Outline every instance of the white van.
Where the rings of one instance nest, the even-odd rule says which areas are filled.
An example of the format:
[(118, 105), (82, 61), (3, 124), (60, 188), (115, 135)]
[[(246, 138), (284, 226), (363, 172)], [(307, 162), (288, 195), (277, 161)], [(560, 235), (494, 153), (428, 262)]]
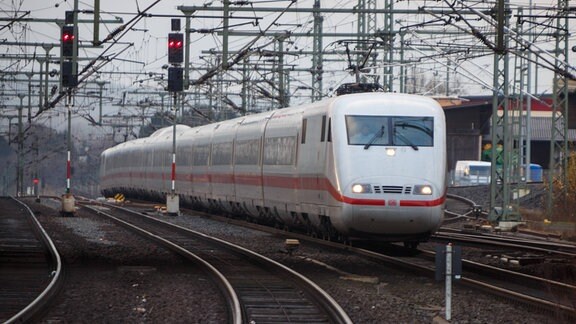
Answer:
[(454, 185), (458, 186), (459, 185), (463, 186), (470, 185), (483, 185), (490, 184), (491, 172), (491, 162), (482, 161), (464, 160), (460, 160), (462, 161), (457, 161), (454, 173)]

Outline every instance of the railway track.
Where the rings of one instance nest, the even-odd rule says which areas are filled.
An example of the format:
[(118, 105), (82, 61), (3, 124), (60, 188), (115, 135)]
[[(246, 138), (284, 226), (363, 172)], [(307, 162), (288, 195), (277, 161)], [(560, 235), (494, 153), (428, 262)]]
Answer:
[(20, 323), (32, 321), (43, 311), (58, 292), (63, 279), (61, 262), (60, 257), (51, 239), (43, 229), (31, 210), (22, 202), (14, 198), (2, 197), (0, 201), (0, 207), (2, 214), (0, 221), (0, 262), (2, 266), (0, 270), (0, 322), (7, 323)]
[(492, 246), (500, 248), (511, 249), (518, 251), (523, 251), (541, 253), (569, 258), (576, 259), (576, 244), (570, 243), (563, 241), (551, 241), (543, 239), (519, 236), (517, 235), (502, 235), (487, 233), (468, 233), (457, 230), (453, 230), (444, 228), (434, 235), (434, 241), (439, 242), (449, 242), (480, 246)]
[[(493, 247), (499, 249), (538, 253), (550, 256), (556, 256), (568, 259), (576, 259), (576, 244), (562, 240), (552, 235), (543, 235), (529, 231), (525, 231), (519, 230), (515, 232), (495, 232), (488, 230), (483, 230), (477, 226), (471, 228), (466, 221), (463, 226), (456, 228), (449, 226), (443, 226), (438, 232), (433, 235), (432, 240), (436, 242), (445, 243), (450, 242), (470, 246), (485, 247), (483, 248)], [(474, 202), (466, 198), (454, 195), (449, 195), (449, 199), (446, 213), (450, 216), (445, 224), (454, 224), (463, 220), (467, 221), (485, 217)]]
[[(569, 284), (525, 274), (471, 260), (463, 259), (463, 270), (462, 277), (456, 282), (465, 286), (476, 289), (536, 308), (558, 318), (576, 320), (576, 286)], [(421, 247), (412, 257), (402, 253), (403, 248), (398, 246), (398, 249), (392, 248), (392, 253), (383, 253), (371, 248), (362, 248), (346, 246), (342, 246), (338, 243), (315, 240), (318, 244), (341, 248), (377, 261), (399, 267), (408, 271), (434, 278), (436, 270), (435, 261), (435, 252)], [(300, 240), (307, 240), (301, 236)], [(403, 255), (397, 258), (396, 254)]]
[[(557, 318), (572, 320), (576, 318), (576, 312), (574, 302), (576, 295), (576, 287), (570, 284), (528, 275), (475, 261), (463, 259), (463, 277), (456, 283), (478, 290), (538, 309)], [(421, 249), (413, 256), (406, 256), (401, 247), (393, 247), (393, 255), (383, 253), (371, 248), (363, 248), (312, 238), (306, 235), (272, 229), (268, 227), (217, 216), (208, 216), (226, 222), (274, 234), (284, 238), (289, 237), (310, 243), (342, 249), (371, 259), (379, 262), (432, 278), (435, 276), (435, 252), (431, 250)], [(400, 257), (392, 256), (401, 253)]]
[[(456, 283), (507, 299), (515, 303), (520, 303), (534, 309), (538, 309), (556, 319), (571, 321), (576, 317), (576, 313), (573, 302), (576, 295), (576, 288), (571, 284), (524, 274), (472, 260), (464, 260), (464, 272), (462, 278)], [(400, 269), (413, 272), (433, 278), (435, 274), (435, 268), (433, 246), (429, 252), (422, 249), (414, 256), (409, 257), (405, 254), (399, 257), (392, 256), (373, 249), (363, 248), (312, 238), (308, 236), (280, 230), (276, 230), (255, 224), (218, 216), (201, 215), (206, 216), (226, 222), (274, 234), (282, 238), (294, 238), (321, 246), (327, 246), (349, 251), (376, 261), (382, 264), (391, 265)]]
[(444, 224), (450, 224), (462, 221), (479, 217), (482, 213), (482, 208), (473, 201), (464, 197), (452, 194), (447, 194), (447, 199), (446, 203), (445, 216)]
[[(557, 318), (571, 321), (576, 319), (576, 286), (556, 281), (525, 274), (471, 260), (463, 259), (463, 270), (462, 277), (456, 283), (532, 307), (536, 308)], [(420, 248), (415, 256), (407, 256), (402, 252), (403, 248), (398, 245), (398, 249), (392, 248), (392, 253), (383, 253), (371, 248), (362, 248), (346, 246), (338, 243), (306, 238), (306, 236), (297, 236), (298, 239), (347, 250), (379, 262), (398, 267), (407, 271), (434, 278), (436, 270), (435, 263), (435, 251)], [(293, 232), (289, 236), (294, 237)], [(402, 256), (394, 256), (398, 254)]]
[(227, 301), (231, 323), (259, 323), (267, 321), (299, 323), (351, 323), (349, 317), (333, 299), (315, 284), (299, 274), (276, 262), (243, 248), (192, 230), (181, 227), (123, 208), (108, 206), (84, 204), (85, 207), (100, 215), (104, 216), (138, 233), (162, 244), (205, 268), (207, 273), (217, 282)]

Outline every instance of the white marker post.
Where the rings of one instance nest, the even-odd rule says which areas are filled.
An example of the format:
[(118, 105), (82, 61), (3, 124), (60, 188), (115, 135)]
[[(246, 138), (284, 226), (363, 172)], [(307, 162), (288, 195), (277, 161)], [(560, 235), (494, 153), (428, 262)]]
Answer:
[(174, 104), (173, 108), (174, 112), (173, 120), (172, 149), (171, 177), (171, 188), (170, 193), (167, 194), (167, 211), (168, 215), (174, 216), (178, 216), (180, 214), (179, 207), (179, 196), (175, 193), (176, 170), (176, 122), (178, 102), (177, 99), (180, 93), (176, 92), (173, 92), (174, 96)]
[(451, 319), (451, 303), (452, 281), (452, 245), (453, 244), (449, 243), (446, 248), (446, 259), (445, 294), (445, 319), (450, 322)]

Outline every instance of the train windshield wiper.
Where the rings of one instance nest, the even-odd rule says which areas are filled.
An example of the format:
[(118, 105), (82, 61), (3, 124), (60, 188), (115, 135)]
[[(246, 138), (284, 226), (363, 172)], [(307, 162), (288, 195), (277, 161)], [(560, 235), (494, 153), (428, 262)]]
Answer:
[(384, 125), (382, 125), (378, 132), (372, 137), (364, 147), (365, 150), (369, 148), (377, 139), (382, 137), (384, 134), (385, 129)]
[(405, 122), (397, 122), (393, 124), (396, 127), (407, 127), (419, 130), (425, 133), (431, 137), (433, 136), (432, 130), (430, 128), (417, 124)]
[(416, 151), (420, 150), (419, 149), (417, 145), (412, 142), (412, 141), (402, 134), (398, 132), (396, 132), (395, 136), (401, 140), (406, 144), (410, 146)]

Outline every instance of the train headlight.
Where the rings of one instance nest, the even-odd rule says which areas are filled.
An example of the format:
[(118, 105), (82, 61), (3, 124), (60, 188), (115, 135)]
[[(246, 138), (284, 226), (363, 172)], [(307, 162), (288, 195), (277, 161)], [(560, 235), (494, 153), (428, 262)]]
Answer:
[(370, 193), (372, 192), (370, 184), (355, 184), (353, 185), (352, 186), (352, 192), (355, 193)]
[(396, 155), (396, 149), (394, 148), (386, 148), (386, 154), (387, 156), (391, 156), (392, 157)]
[(413, 189), (413, 193), (417, 195), (432, 195), (433, 191), (431, 186), (429, 185), (415, 185)]

